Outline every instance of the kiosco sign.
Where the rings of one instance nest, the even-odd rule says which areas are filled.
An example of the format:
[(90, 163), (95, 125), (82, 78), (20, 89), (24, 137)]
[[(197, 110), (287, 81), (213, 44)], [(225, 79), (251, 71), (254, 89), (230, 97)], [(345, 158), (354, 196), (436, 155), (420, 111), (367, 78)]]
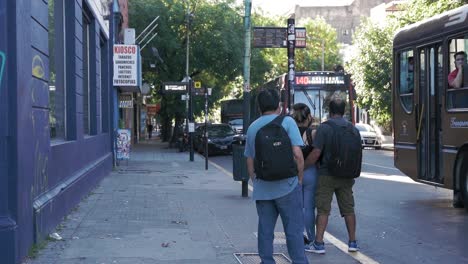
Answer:
[(139, 49), (137, 45), (114, 45), (113, 51), (114, 53), (114, 67), (113, 86), (138, 86), (138, 62), (138, 55)]

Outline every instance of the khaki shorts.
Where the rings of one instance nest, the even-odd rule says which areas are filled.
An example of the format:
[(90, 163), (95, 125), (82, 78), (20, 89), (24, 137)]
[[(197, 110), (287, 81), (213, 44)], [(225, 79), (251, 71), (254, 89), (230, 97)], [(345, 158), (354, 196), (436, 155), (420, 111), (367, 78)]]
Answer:
[(354, 184), (355, 180), (353, 179), (340, 178), (332, 176), (324, 175), (319, 176), (315, 194), (317, 213), (319, 215), (329, 215), (331, 210), (331, 205), (334, 193), (335, 193), (337, 200), (340, 212), (342, 216), (354, 214), (354, 200), (352, 188)]

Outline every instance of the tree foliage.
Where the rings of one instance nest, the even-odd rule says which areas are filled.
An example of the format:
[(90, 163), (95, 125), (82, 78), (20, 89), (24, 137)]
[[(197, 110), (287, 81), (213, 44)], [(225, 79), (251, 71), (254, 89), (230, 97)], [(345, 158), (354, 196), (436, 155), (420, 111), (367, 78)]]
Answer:
[(374, 24), (369, 20), (364, 20), (360, 27), (356, 32), (353, 39), (353, 43), (355, 47), (355, 53), (347, 66), (348, 71), (352, 74), (358, 96), (357, 104), (362, 108), (368, 109), (373, 119), (380, 125), (389, 131), (391, 126), (391, 84), (392, 62), (392, 51), (393, 37), (397, 29), (402, 27), (422, 20), (460, 6), (467, 3), (466, 1), (456, 0), (413, 0), (406, 3), (402, 4), (402, 10), (389, 17), (386, 25), (381, 27)]
[(322, 51), (324, 58), (324, 70), (332, 71), (337, 64), (342, 64), (339, 52), (339, 47), (337, 41), (337, 35), (336, 30), (321, 17), (313, 19), (308, 18), (299, 22), (297, 26), (306, 28), (307, 36), (307, 48), (296, 50), (296, 71), (317, 71), (322, 70)]
[[(163, 104), (159, 115), (164, 126), (168, 127), (174, 122), (178, 125), (186, 117), (185, 102), (180, 100), (180, 95), (161, 95), (160, 90), (163, 82), (180, 81), (184, 78), (186, 69), (186, 59), (187, 29), (189, 34), (189, 74), (193, 80), (200, 80), (203, 87), (212, 87), (213, 91), (208, 108), (213, 109), (222, 98), (242, 97), (243, 79), (244, 33), (243, 17), (244, 5), (236, 5), (236, 0), (129, 0), (129, 7), (130, 26), (136, 29), (137, 36), (158, 15), (158, 26), (154, 32), (159, 33), (145, 48), (142, 52), (143, 70), (143, 80), (156, 88), (152, 92), (151, 101)], [(336, 32), (322, 19), (298, 21), (297, 26), (305, 26), (310, 38), (307, 49), (296, 49), (296, 70), (320, 70), (322, 49), (320, 40), (324, 39), (325, 69), (330, 71), (335, 64), (339, 63), (339, 55), (336, 40)], [(285, 48), (266, 49), (252, 48), (251, 53), (251, 87), (254, 89), (267, 81), (287, 71), (287, 54)], [(263, 26), (286, 27), (287, 18), (266, 16), (262, 13), (253, 13), (252, 18), (252, 26)], [(204, 109), (204, 99), (202, 97), (194, 99), (194, 110), (195, 116), (201, 116)], [(192, 15), (187, 17), (187, 6)], [(146, 43), (150, 36), (140, 44)], [(189, 20), (190, 28), (186, 27)], [(150, 64), (155, 65), (154, 69)]]
[[(129, 8), (130, 26), (135, 28), (138, 35), (158, 15), (158, 28), (154, 31), (159, 34), (147, 46), (142, 52), (143, 62), (143, 79), (157, 88), (152, 93), (154, 102), (162, 102), (160, 117), (167, 128), (174, 119), (177, 126), (186, 116), (185, 103), (180, 100), (180, 95), (163, 95), (159, 92), (163, 82), (180, 81), (184, 78), (186, 70), (186, 63), (187, 29), (189, 36), (189, 76), (194, 80), (201, 80), (203, 87), (214, 87), (211, 102), (215, 102), (230, 92), (226, 90), (231, 81), (241, 74), (242, 67), (243, 37), (242, 19), (239, 14), (241, 9), (235, 5), (233, 0), (204, 0), (200, 1), (168, 0), (134, 0), (129, 2)], [(194, 114), (199, 116), (203, 108), (203, 98), (194, 98)], [(149, 64), (155, 64), (156, 68), (151, 68)], [(187, 17), (187, 7), (191, 15)]]
[(361, 29), (357, 31), (354, 37), (354, 43), (356, 52), (347, 66), (348, 71), (352, 74), (357, 94), (357, 103), (362, 108), (368, 109), (370, 114), (377, 123), (388, 129), (391, 122), (391, 84), (392, 62), (392, 41), (394, 33), (394, 28), (390, 26), (382, 28), (377, 26), (369, 20), (365, 20), (361, 25)]

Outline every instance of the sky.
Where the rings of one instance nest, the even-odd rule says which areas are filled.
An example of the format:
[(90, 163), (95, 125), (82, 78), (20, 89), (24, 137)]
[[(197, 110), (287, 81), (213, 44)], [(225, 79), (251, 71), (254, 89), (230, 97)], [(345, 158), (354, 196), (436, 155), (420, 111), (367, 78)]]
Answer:
[[(353, 0), (251, 0), (253, 9), (257, 9), (258, 7), (262, 8), (265, 12), (270, 13), (274, 15), (282, 15), (289, 14), (293, 12), (296, 5), (305, 6), (328, 6), (345, 5), (349, 4), (353, 2)], [(243, 5), (245, 1), (243, 0), (237, 0), (237, 2)]]

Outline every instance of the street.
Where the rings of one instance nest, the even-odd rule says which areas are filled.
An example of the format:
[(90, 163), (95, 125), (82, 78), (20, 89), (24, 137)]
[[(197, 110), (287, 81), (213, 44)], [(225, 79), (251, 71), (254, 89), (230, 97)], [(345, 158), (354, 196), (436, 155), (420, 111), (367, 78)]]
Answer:
[[(354, 189), (358, 225), (357, 235), (362, 253), (377, 262), (384, 263), (468, 263), (468, 238), (465, 234), (468, 230), (468, 215), (464, 209), (453, 209), (452, 204), (452, 191), (422, 184), (416, 183), (393, 166), (393, 151), (366, 149), (364, 151), (362, 172), (361, 177), (357, 179)], [(347, 234), (344, 222), (339, 215), (335, 201), (326, 231), (343, 242), (347, 243)], [(232, 172), (232, 156), (214, 156), (209, 159), (229, 172)], [(241, 191), (239, 184), (239, 196)]]

